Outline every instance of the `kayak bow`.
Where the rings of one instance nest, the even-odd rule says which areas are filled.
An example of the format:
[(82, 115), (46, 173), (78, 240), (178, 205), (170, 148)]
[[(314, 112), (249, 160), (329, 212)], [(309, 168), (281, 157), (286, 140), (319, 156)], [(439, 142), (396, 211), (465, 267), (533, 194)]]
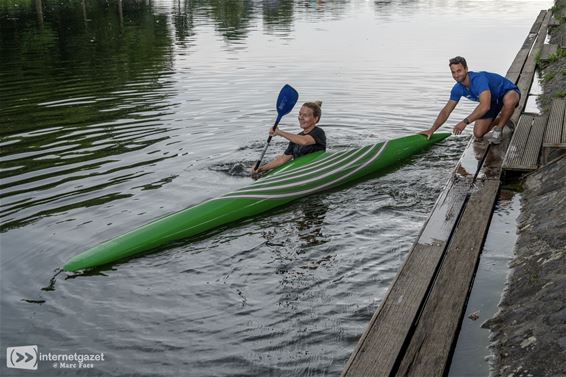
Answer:
[(428, 141), (424, 135), (414, 135), (403, 137), (372, 145), (339, 152), (317, 152), (303, 156), (276, 169), (252, 184), (230, 193), (169, 215), (96, 246), (70, 259), (64, 266), (64, 270), (70, 272), (99, 266), (111, 263), (146, 252), (174, 241), (198, 235), (226, 224), (254, 216), (302, 197), (340, 186), (399, 163), (401, 161), (448, 137), (449, 133), (435, 133)]

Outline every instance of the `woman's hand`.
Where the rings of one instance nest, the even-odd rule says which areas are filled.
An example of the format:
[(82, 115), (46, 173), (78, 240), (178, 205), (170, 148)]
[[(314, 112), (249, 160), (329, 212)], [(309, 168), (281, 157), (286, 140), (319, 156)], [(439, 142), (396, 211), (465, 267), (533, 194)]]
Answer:
[(250, 168), (251, 176), (254, 180), (258, 178), (260, 173), (263, 171), (261, 167), (260, 167), (257, 169), (255, 169), (255, 162), (251, 169)]

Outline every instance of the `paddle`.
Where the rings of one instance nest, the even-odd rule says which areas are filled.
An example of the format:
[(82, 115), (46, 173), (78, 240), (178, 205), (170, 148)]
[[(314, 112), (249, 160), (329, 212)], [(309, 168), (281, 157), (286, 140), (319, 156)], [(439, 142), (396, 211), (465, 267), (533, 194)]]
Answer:
[[(293, 108), (297, 101), (299, 95), (297, 91), (289, 85), (287, 83), (281, 90), (277, 99), (276, 108), (278, 115), (274, 124), (272, 128), (274, 132), (283, 116), (289, 113)], [(270, 135), (259, 159), (256, 163), (254, 170), (258, 169), (270, 143), (272, 136)]]

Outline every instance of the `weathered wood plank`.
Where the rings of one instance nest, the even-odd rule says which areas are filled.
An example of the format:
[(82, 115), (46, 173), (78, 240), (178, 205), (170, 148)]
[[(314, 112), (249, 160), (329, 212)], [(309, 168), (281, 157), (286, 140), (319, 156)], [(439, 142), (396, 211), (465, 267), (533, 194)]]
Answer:
[(513, 170), (516, 166), (520, 165), (525, 148), (527, 144), (533, 121), (534, 121), (534, 116), (530, 115), (523, 115), (520, 119), (514, 132), (502, 166), (503, 170)]
[(519, 105), (516, 109), (511, 119), (518, 120), (525, 106), (531, 86), (533, 81), (536, 68), (536, 57), (540, 54), (546, 38), (548, 25), (551, 13), (546, 11), (540, 30), (538, 32), (536, 40), (521, 72), (517, 85), (522, 94), (519, 103)]
[(486, 180), (477, 184), (477, 190), (472, 194), (451, 240), (436, 280), (419, 320), (417, 327), (397, 372), (394, 376), (401, 377), (432, 377), (443, 376), (448, 364), (450, 356), (458, 331), (470, 288), (482, 248), (489, 221), (498, 192), (500, 183), (498, 180)]
[(477, 179), (491, 179), (500, 180), (503, 172), (502, 166), (510, 141), (512, 131), (505, 127), (503, 130), (502, 142), (497, 145), (490, 145), (480, 170), (477, 176)]
[(398, 363), (416, 320), (424, 302), (453, 229), (458, 219), (474, 180), (488, 147), (488, 143), (478, 143), (479, 147), (473, 148), (475, 142), (471, 141), (453, 172), (450, 180), (439, 197), (427, 221), (380, 308), (376, 311), (342, 373), (342, 376), (389, 376)]
[(521, 114), (526, 104), (528, 93), (532, 84), (536, 67), (536, 57), (540, 52), (544, 44), (551, 13), (547, 12), (545, 15), (532, 50), (527, 59), (524, 67), (517, 84), (522, 94), (520, 101), (511, 118), (514, 122), (519, 118), (519, 122), (513, 135), (502, 166), (503, 170), (526, 170), (522, 168), (521, 161), (528, 139), (532, 122), (528, 122), (526, 118), (523, 124), (528, 123), (529, 126), (522, 125), (520, 120)]
[(536, 116), (532, 125), (527, 144), (526, 144), (523, 155), (519, 164), (515, 169), (525, 171), (536, 170), (538, 167), (538, 161), (543, 139), (544, 133), (548, 119), (548, 116)]
[(557, 145), (561, 143), (564, 124), (565, 119), (566, 103), (566, 99), (555, 99), (552, 101), (551, 110), (549, 115), (549, 119), (544, 138), (543, 145), (545, 147), (552, 147)]
[(547, 11), (541, 10), (522, 46), (511, 65), (506, 75), (507, 78), (515, 83), (517, 83), (521, 71), (526, 61), (533, 44), (535, 41)]

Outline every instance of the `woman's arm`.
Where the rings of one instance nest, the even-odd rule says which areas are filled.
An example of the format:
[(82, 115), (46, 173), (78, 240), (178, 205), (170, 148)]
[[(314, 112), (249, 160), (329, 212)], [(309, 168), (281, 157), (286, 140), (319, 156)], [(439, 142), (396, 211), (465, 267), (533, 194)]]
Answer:
[(288, 155), (282, 154), (284, 155), (280, 155), (273, 160), (261, 166), (256, 170), (252, 166), (252, 175), (259, 174), (257, 173), (265, 172), (280, 166), (287, 162), (291, 160), (293, 156), (292, 155)]
[(277, 128), (273, 133), (270, 129), (270, 134), (273, 136), (280, 136), (298, 145), (311, 145), (316, 144), (315, 140), (312, 136), (308, 135), (298, 135), (283, 131)]

